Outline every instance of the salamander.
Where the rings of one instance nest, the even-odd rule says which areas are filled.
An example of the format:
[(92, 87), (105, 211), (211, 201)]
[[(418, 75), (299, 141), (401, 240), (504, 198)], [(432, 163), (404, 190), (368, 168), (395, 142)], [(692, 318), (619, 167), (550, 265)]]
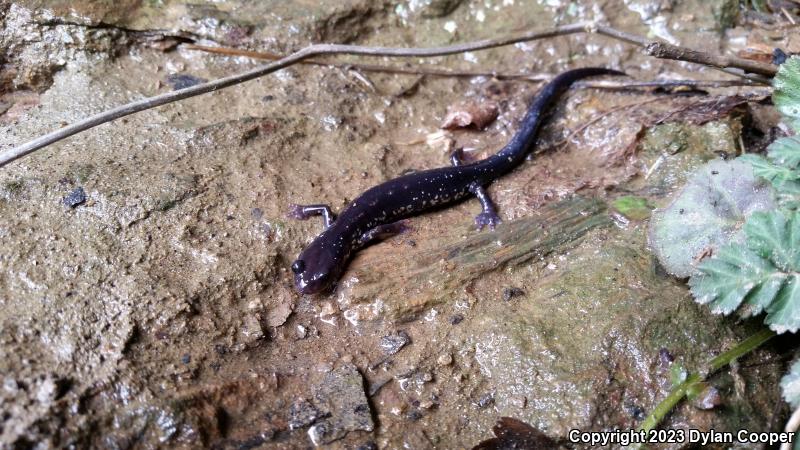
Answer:
[(297, 291), (302, 294), (325, 293), (335, 284), (355, 252), (372, 242), (402, 231), (404, 227), (400, 220), (464, 200), (472, 194), (479, 199), (483, 210), (474, 219), (479, 230), (488, 225), (492, 230), (500, 221), (494, 205), (485, 189), (492, 182), (520, 165), (533, 149), (544, 114), (560, 95), (576, 81), (586, 77), (602, 75), (626, 75), (621, 72), (603, 68), (580, 68), (561, 73), (542, 88), (530, 105), (519, 129), (505, 147), (487, 158), (468, 164), (462, 163), (462, 153), (459, 149), (451, 154), (451, 166), (415, 172), (395, 178), (370, 188), (355, 199), (336, 218), (328, 205), (290, 205), (289, 217), (304, 220), (317, 214), (324, 218), (325, 229), (300, 254), (291, 266)]

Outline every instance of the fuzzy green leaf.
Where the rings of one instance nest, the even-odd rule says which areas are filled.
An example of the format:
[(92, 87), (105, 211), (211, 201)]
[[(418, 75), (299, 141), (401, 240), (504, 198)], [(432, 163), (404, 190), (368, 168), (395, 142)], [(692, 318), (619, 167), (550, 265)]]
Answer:
[(800, 277), (795, 273), (788, 277), (788, 279), (783, 288), (779, 290), (773, 302), (767, 309), (767, 316), (765, 321), (775, 332), (782, 333), (788, 331), (793, 333), (800, 329)]
[(706, 254), (715, 252), (721, 247), (731, 242), (743, 242), (742, 225), (752, 212), (775, 209), (774, 191), (767, 182), (755, 177), (751, 165), (737, 159), (732, 161), (715, 160), (697, 169), (686, 185), (667, 208), (655, 211), (650, 222), (649, 242), (660, 263), (672, 274), (679, 277), (688, 277), (694, 272), (697, 262)]
[(775, 187), (788, 181), (792, 181), (800, 179), (800, 172), (791, 169), (783, 166), (774, 164), (761, 156), (753, 154), (747, 154), (737, 159), (747, 162), (753, 167), (753, 171), (756, 176), (763, 178), (771, 182)]
[(774, 93), (773, 100), (779, 112), (783, 115), (785, 120), (791, 127), (800, 132), (800, 57), (795, 56), (788, 59), (785, 63), (781, 65), (773, 81)]
[(757, 314), (774, 300), (776, 292), (782, 287), (785, 275), (779, 271), (767, 260), (739, 245), (727, 245), (719, 250), (718, 254), (698, 264), (698, 273), (690, 278), (689, 284), (696, 301), (702, 304), (709, 304), (713, 312), (727, 315), (737, 309), (747, 297), (750, 307), (747, 314)]
[(784, 399), (795, 409), (800, 407), (800, 360), (796, 360), (791, 366), (788, 374), (782, 377), (780, 384), (781, 386)]
[(755, 212), (745, 224), (744, 228), (747, 239), (747, 245), (762, 257), (770, 260), (783, 271), (798, 271), (800, 267), (800, 218), (797, 213), (790, 214), (788, 221), (781, 211), (766, 212)]
[(795, 209), (800, 201), (797, 197), (800, 196), (800, 171), (798, 167), (800, 163), (800, 138), (794, 136), (778, 139), (768, 147), (768, 160), (761, 156), (748, 154), (737, 159), (751, 164), (755, 176), (768, 180), (777, 191), (779, 203), (783, 206), (790, 209)]
[(797, 331), (800, 327), (800, 213), (776, 211), (754, 212), (744, 224), (745, 244), (730, 244), (721, 248), (713, 257), (705, 260), (698, 265), (696, 274), (691, 277), (689, 284), (697, 302), (710, 305), (714, 313), (729, 314), (741, 306), (740, 312), (744, 317), (767, 311), (765, 322), (778, 333)]
[(800, 137), (796, 136), (790, 136), (788, 137), (780, 138), (776, 140), (768, 146), (768, 156), (774, 163), (789, 169), (796, 169), (799, 164), (800, 166)]

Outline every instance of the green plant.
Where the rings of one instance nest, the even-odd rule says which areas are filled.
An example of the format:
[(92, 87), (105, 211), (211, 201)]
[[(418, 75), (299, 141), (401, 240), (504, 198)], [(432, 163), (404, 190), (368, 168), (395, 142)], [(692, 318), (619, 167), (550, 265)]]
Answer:
[[(797, 208), (800, 196), (800, 138), (791, 136), (778, 139), (768, 147), (767, 157), (749, 154), (736, 160), (750, 164), (754, 175), (769, 182), (777, 205), (765, 211), (754, 212), (745, 220), (743, 228), (744, 236), (743, 242), (730, 242), (722, 246), (717, 253), (698, 264), (689, 281), (693, 295), (698, 302), (711, 305), (713, 312), (728, 314), (738, 309), (745, 318), (766, 311), (765, 323), (778, 333), (800, 330), (800, 217)], [(792, 58), (783, 65), (774, 81), (775, 89), (774, 102), (786, 121), (797, 132), (800, 128), (800, 58)]]
[[(689, 278), (688, 284), (696, 301), (710, 306), (713, 312), (726, 315), (736, 311), (745, 318), (766, 312), (764, 321), (773, 331), (765, 330), (737, 346), (746, 350), (736, 357), (756, 348), (776, 333), (795, 332), (800, 328), (800, 210), (800, 136), (789, 136), (778, 139), (768, 147), (766, 156), (748, 154), (731, 161), (712, 161), (698, 170), (668, 208), (654, 212), (650, 225), (650, 243), (662, 264), (674, 275)], [(773, 100), (785, 123), (792, 133), (800, 133), (800, 57), (793, 57), (781, 66), (773, 82)], [(796, 410), (786, 429), (793, 432), (800, 423), (800, 361), (794, 363), (781, 383), (784, 397)], [(701, 382), (703, 377), (693, 375), (671, 393), (642, 424), (642, 429), (652, 429), (677, 402), (687, 395), (690, 385)]]

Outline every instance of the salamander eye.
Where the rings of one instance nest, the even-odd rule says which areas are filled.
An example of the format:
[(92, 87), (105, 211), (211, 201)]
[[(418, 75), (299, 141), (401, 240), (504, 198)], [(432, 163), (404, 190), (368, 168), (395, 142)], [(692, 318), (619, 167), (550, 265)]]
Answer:
[(304, 261), (300, 260), (297, 260), (292, 264), (291, 269), (293, 273), (298, 274), (302, 273), (305, 269), (305, 265)]

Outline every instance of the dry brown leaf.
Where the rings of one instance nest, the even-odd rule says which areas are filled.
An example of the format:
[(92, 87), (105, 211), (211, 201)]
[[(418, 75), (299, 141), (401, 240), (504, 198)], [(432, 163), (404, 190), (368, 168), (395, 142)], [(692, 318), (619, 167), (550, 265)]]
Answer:
[(441, 126), (442, 129), (451, 129), (471, 127), (478, 129), (483, 129), (494, 121), (498, 115), (498, 108), (497, 104), (491, 101), (469, 101), (451, 105), (448, 109), (447, 114)]

